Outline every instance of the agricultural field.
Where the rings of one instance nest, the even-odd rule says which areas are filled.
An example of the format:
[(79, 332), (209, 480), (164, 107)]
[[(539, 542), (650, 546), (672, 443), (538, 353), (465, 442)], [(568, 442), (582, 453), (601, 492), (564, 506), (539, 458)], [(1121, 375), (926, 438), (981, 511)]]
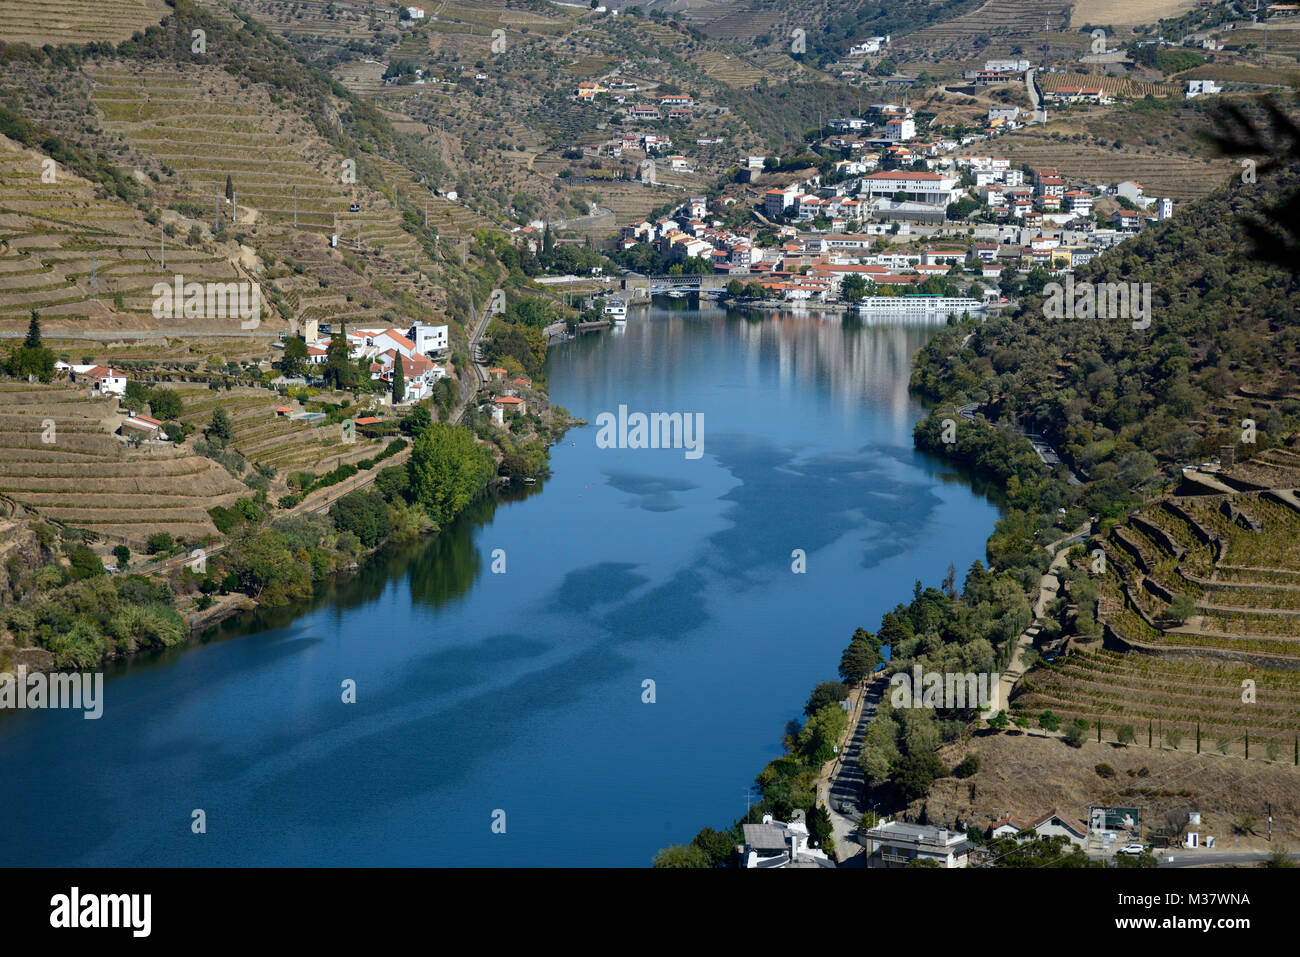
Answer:
[(355, 224), (356, 217), (349, 214), (349, 204), (363, 198), (362, 239), (415, 246), (415, 241), (397, 228), (397, 214), (384, 198), (372, 195), (362, 197), (357, 185), (344, 180), (343, 159), (300, 118), (274, 104), (263, 90), (244, 89), (220, 69), (201, 67), (184, 71), (151, 71), (122, 64), (94, 69), (95, 104), (103, 113), (105, 127), (182, 174), (190, 191), (184, 198), (212, 214), (218, 203), (228, 218), (234, 209), (223, 193), (229, 176), (238, 204), (237, 223), (294, 223), (296, 194), (298, 228), (329, 234)]
[(1079, 24), (1096, 24), (1110, 26), (1131, 26), (1154, 23), (1162, 19), (1174, 19), (1197, 7), (1196, 0), (1125, 0), (1077, 0), (1072, 9), (1072, 22)]
[[(1148, 731), (1175, 748), (1274, 761), (1291, 760), (1300, 728), (1300, 498), (1300, 452), (1278, 446), (1202, 482), (1185, 482), (1179, 493), (1156, 500), (1087, 546), (1105, 556), (1104, 572), (1096, 577), (1099, 593), (1098, 619), (1105, 624), (1104, 640), (1074, 645), (1069, 654), (1035, 668), (1017, 687), (1012, 707), (1024, 713), (1048, 710), (1061, 717), (1101, 722), (1107, 741), (1124, 725), (1134, 726), (1139, 745), (1146, 746)], [(1093, 561), (1094, 550), (1078, 567)]]
[(383, 448), (383, 442), (356, 434), (354, 442), (344, 443), (341, 425), (329, 423), (314, 426), (276, 415), (277, 407), (297, 407), (264, 390), (243, 388), (215, 391), (182, 386), (177, 389), (185, 406), (180, 421), (200, 429), (209, 423), (216, 408), (224, 408), (231, 421), (234, 436), (227, 446), (254, 464), (274, 467), (278, 471), (272, 486), (272, 497), (289, 492), (284, 483), (291, 471), (325, 472), (341, 464), (349, 464), (373, 456)]
[(1046, 129), (1037, 128), (1014, 132), (998, 139), (997, 152), (1015, 163), (1035, 167), (1055, 167), (1070, 179), (1105, 185), (1131, 180), (1142, 183), (1148, 195), (1170, 197), (1177, 201), (1193, 200), (1207, 195), (1222, 185), (1238, 169), (1230, 160), (1208, 159), (1194, 152), (1166, 151), (1150, 148), (1140, 149), (1124, 144), (1120, 148), (1096, 143), (1090, 134), (1080, 133), (1053, 135), (1060, 128), (1054, 120)]
[(1063, 87), (1086, 85), (1101, 88), (1106, 96), (1114, 98), (1128, 98), (1132, 99), (1145, 97), (1182, 96), (1185, 87), (1176, 83), (1165, 83), (1149, 82), (1125, 76), (1115, 76), (1098, 74), (1055, 73), (1051, 74), (1037, 74), (1036, 79), (1043, 92), (1051, 92)]
[(1090, 38), (1076, 31), (1061, 32), (1069, 7), (1058, 0), (989, 0), (976, 9), (949, 21), (933, 25), (899, 38), (890, 46), (891, 55), (904, 58), (910, 62), (931, 60), (943, 70), (962, 63), (968, 68), (991, 57), (1007, 57), (1017, 47), (1023, 50), (1022, 55), (1036, 62), (1041, 59), (1045, 23), (1050, 25), (1048, 40), (1054, 60), (1088, 50)]
[(130, 38), (134, 34), (160, 22), (169, 9), (164, 0), (62, 0), (54, 4), (47, 0), (5, 0), (0, 5), (0, 42), (29, 44), (37, 47), (47, 44), (63, 44), (99, 42), (117, 43)]
[[(242, 278), (228, 257), (206, 244), (193, 245), (182, 228), (164, 242), (162, 227), (148, 224), (138, 210), (114, 200), (97, 198), (95, 186), (73, 174), (45, 164), (43, 155), (0, 136), (0, 330), (15, 332), (25, 330), (31, 310), (38, 310), (48, 333), (75, 332), (80, 327), (145, 331), (156, 326), (151, 313), (153, 284), (181, 272), (194, 281), (229, 282)], [(186, 327), (202, 328), (205, 320), (186, 320)], [(213, 328), (226, 327), (231, 320), (212, 320)]]
[(42, 385), (8, 382), (0, 385), (0, 488), (16, 503), (54, 522), (90, 529), (107, 541), (127, 543), (133, 550), (143, 550), (147, 536), (160, 531), (195, 541), (217, 533), (206, 510), (216, 505), (228, 505), (249, 490), (215, 462), (182, 448), (153, 445), (131, 450), (110, 432), (123, 420), (116, 400), (91, 398), (87, 387), (64, 383)]
[[(1094, 725), (1101, 722), (1103, 742), (1114, 741), (1117, 727), (1132, 725), (1138, 747), (1172, 746), (1176, 739), (1178, 749), (1197, 753), (1197, 727), (1200, 731), (1199, 752), (1246, 758), (1247, 736), (1252, 759), (1293, 760), (1295, 735), (1300, 729), (1300, 671), (1275, 671), (1207, 659), (1179, 660), (1099, 649), (1079, 651), (1040, 668), (1023, 681), (1013, 707), (1034, 714), (1047, 710), (1064, 719), (1082, 718)], [(1253, 682), (1257, 700), (1243, 703), (1243, 682)]]

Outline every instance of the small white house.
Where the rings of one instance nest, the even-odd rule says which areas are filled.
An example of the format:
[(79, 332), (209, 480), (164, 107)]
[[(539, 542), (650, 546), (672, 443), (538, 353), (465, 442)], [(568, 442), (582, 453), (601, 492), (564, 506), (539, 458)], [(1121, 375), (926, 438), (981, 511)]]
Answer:
[(89, 381), (93, 394), (106, 395), (124, 396), (127, 380), (124, 374), (106, 367), (96, 365), (92, 366), (72, 366), (72, 381)]
[(415, 351), (421, 354), (440, 353), (446, 350), (449, 344), (448, 333), (448, 326), (444, 324), (440, 325), (417, 323), (410, 328), (406, 337), (414, 343)]

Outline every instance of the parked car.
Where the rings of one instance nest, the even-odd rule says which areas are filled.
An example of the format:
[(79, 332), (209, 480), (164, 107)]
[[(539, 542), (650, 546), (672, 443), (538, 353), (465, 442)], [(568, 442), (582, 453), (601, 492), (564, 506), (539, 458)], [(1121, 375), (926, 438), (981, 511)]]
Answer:
[(1140, 844), (1130, 844), (1118, 849), (1117, 853), (1132, 856), (1139, 856), (1145, 853), (1145, 847)]

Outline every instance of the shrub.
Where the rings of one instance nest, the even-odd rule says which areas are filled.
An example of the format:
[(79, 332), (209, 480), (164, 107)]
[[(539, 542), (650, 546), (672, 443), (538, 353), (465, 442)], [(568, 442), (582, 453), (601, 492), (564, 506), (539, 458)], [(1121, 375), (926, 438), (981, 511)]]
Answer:
[(953, 776), (962, 779), (970, 777), (977, 773), (980, 767), (981, 761), (979, 756), (975, 754), (968, 754), (953, 770)]
[(175, 547), (175, 543), (171, 535), (163, 532), (159, 532), (149, 536), (146, 543), (147, 549), (147, 553), (151, 555), (170, 551)]
[(1105, 762), (1096, 764), (1095, 771), (1099, 776), (1106, 779), (1114, 778), (1116, 772), (1112, 766)]

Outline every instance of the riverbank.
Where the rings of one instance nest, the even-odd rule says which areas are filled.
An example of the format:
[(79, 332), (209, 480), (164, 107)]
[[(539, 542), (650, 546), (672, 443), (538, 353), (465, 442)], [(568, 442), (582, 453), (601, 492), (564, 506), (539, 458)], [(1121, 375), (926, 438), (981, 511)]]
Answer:
[[(932, 334), (923, 328), (871, 329), (792, 315), (745, 320), (708, 306), (702, 310), (658, 309), (620, 334), (586, 336), (550, 352), (547, 373), (552, 400), (586, 419), (617, 406), (702, 412), (708, 425), (703, 457), (688, 460), (679, 449), (601, 448), (592, 429), (569, 433), (551, 451), (551, 477), (483, 495), (434, 535), (372, 554), (355, 571), (317, 583), (310, 597), (228, 618), (201, 638), (110, 669), (105, 685), (107, 721), (97, 722), (93, 763), (70, 723), (33, 712), (0, 722), (0, 740), (13, 774), (31, 783), (0, 794), (3, 815), (27, 863), (354, 866), (636, 866), (692, 822), (733, 818), (746, 810), (742, 782), (772, 756), (772, 732), (789, 719), (789, 701), (818, 680), (862, 614), (877, 615), (921, 573), (928, 580), (979, 555), (996, 511), (942, 466), (912, 450), (909, 426), (923, 410), (906, 398), (906, 357)], [(198, 794), (220, 827), (194, 842), (185, 819)], [(91, 781), (94, 801), (64, 799), (56, 781)], [(890, 503), (887, 514), (861, 510), (862, 489), (869, 486)], [(508, 839), (492, 833), (486, 822), (497, 807), (508, 816)], [(792, 574), (790, 552), (807, 551), (809, 574)], [(580, 815), (572, 814), (574, 794), (601, 795)], [(867, 567), (873, 592), (847, 603)], [(339, 702), (343, 679), (356, 681), (356, 704)], [(782, 357), (800, 354), (801, 374), (792, 382)], [(107, 761), (115, 770), (110, 783), (94, 772)], [(147, 820), (137, 813), (144, 804), (161, 809)], [(295, 526), (326, 520), (297, 515)]]

